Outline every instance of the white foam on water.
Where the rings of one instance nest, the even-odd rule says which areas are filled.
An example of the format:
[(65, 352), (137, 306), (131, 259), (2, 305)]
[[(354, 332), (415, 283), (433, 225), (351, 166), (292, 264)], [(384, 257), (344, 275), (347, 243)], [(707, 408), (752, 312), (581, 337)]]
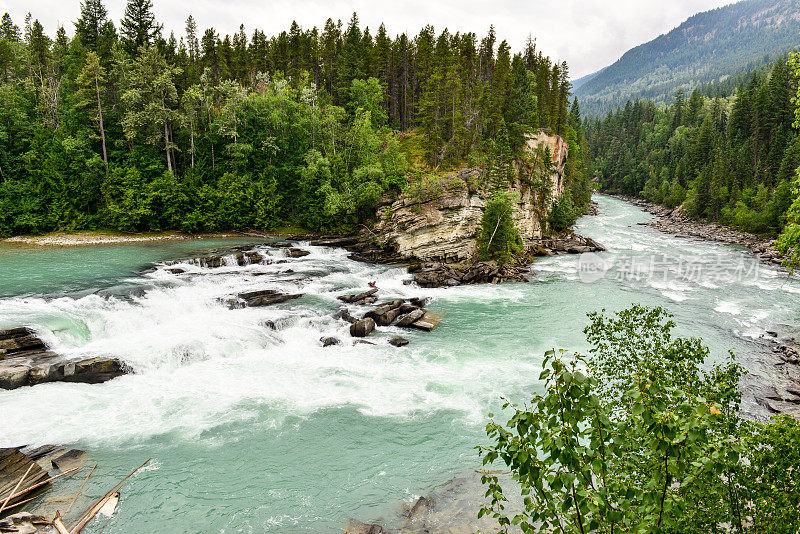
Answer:
[(723, 313), (734, 315), (741, 315), (742, 309), (740, 303), (732, 301), (720, 301), (714, 309), (718, 312)]
[[(264, 408), (275, 425), (289, 415), (307, 415), (324, 408), (352, 405), (369, 416), (406, 417), (442, 410), (454, 410), (476, 425), (484, 421), (486, 407), (525, 376), (534, 376), (539, 367), (530, 360), (499, 354), (494, 365), (451, 351), (428, 348), (424, 338), (401, 350), (388, 345), (388, 338), (401, 332), (393, 327), (369, 338), (375, 345), (353, 344), (347, 324), (331, 316), (341, 305), (335, 296), (367, 288), (367, 282), (377, 282), (381, 298), (443, 296), (445, 290), (429, 290), (402, 283), (409, 277), (403, 269), (370, 265), (347, 260), (345, 251), (310, 247), (311, 255), (281, 263), (212, 269), (180, 264), (188, 272), (176, 275), (160, 268), (138, 282), (154, 286), (137, 296), (121, 297), (45, 298), (6, 299), (0, 313), (0, 324), (32, 324), (57, 351), (69, 357), (110, 356), (120, 357), (135, 373), (98, 385), (56, 383), (0, 392), (5, 425), (16, 430), (13, 436), (0, 436), (0, 446), (75, 442), (104, 443), (146, 439), (156, 434), (177, 433), (192, 439), (210, 428), (237, 420), (253, 421), (264, 417)], [(306, 293), (304, 297), (282, 305), (259, 308), (229, 309), (224, 300), (240, 292), (271, 288), (286, 293)], [(448, 300), (519, 300), (523, 292), (494, 286), (474, 286), (447, 290)], [(319, 340), (325, 335), (340, 338), (342, 345), (323, 348)], [(277, 331), (266, 326), (267, 320), (280, 324)]]
[[(0, 447), (31, 443), (118, 443), (172, 432), (193, 440), (210, 429), (241, 420), (267, 428), (279, 427), (288, 416), (305, 416), (329, 407), (352, 406), (368, 416), (407, 418), (442, 410), (458, 412), (468, 425), (484, 425), (487, 410), (501, 395), (520, 392), (539, 376), (539, 353), (527, 358), (531, 345), (520, 340), (548, 338), (549, 332), (536, 332), (535, 309), (543, 307), (555, 315), (564, 298), (589, 300), (594, 309), (629, 304), (631, 289), (651, 297), (656, 294), (699, 316), (723, 313), (746, 331), (764, 329), (767, 322), (790, 322), (797, 310), (795, 295), (800, 285), (768, 269), (759, 281), (768, 292), (748, 281), (734, 281), (713, 287), (700, 281), (630, 282), (610, 278), (596, 290), (589, 285), (517, 284), (466, 286), (444, 289), (425, 289), (405, 283), (412, 277), (401, 267), (370, 265), (349, 260), (346, 250), (300, 245), (311, 254), (301, 258), (287, 258), (283, 249), (261, 248), (265, 263), (242, 266), (228, 264), (214, 269), (187, 263), (169, 265), (187, 271), (178, 275), (161, 268), (125, 283), (140, 290), (120, 296), (89, 295), (79, 298), (13, 298), (0, 300), (0, 327), (30, 325), (57, 351), (71, 357), (102, 355), (120, 357), (135, 373), (98, 385), (56, 383), (0, 392), (0, 409), (5, 427), (14, 429), (14, 435), (0, 435)], [(369, 337), (376, 345), (354, 345), (346, 323), (331, 317), (342, 306), (336, 296), (366, 290), (370, 281), (378, 284), (380, 298), (431, 297), (430, 310), (486, 305), (500, 314), (513, 304), (508, 331), (453, 335), (446, 319), (441, 329), (427, 335), (388, 327)], [(609, 247), (608, 259), (620, 258), (609, 244), (640, 239), (649, 253), (681, 254), (681, 244), (671, 253), (667, 246), (680, 241), (650, 229), (626, 228), (605, 220), (601, 235), (585, 232)], [(301, 299), (263, 308), (229, 309), (224, 300), (242, 292), (265, 289), (306, 294)], [(576, 275), (575, 256), (546, 258), (532, 265), (548, 281), (571, 281)], [(411, 338), (411, 345), (400, 350), (387, 344), (393, 334)], [(704, 244), (702, 250), (737, 256), (742, 254), (720, 245)], [(319, 340), (332, 335), (343, 343), (323, 349)], [(483, 343), (488, 335), (494, 335), (488, 346), (503, 347), (486, 355)], [(584, 323), (562, 325), (579, 335)], [(557, 292), (572, 291), (574, 295), (549, 295), (555, 286)], [(350, 306), (351, 313), (363, 313), (367, 308)], [(278, 330), (265, 326), (272, 320)], [(632, 215), (619, 221), (637, 220)]]

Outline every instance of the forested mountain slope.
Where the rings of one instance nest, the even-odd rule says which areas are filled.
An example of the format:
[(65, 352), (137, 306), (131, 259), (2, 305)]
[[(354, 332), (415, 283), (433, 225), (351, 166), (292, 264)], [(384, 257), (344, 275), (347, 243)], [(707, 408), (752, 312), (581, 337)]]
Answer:
[(797, 91), (797, 79), (793, 67), (782, 57), (768, 68), (758, 69), (727, 96), (704, 97), (708, 91), (696, 90), (687, 98), (679, 91), (676, 102), (664, 109), (647, 100), (636, 100), (603, 119), (591, 119), (587, 125), (587, 136), (597, 178), (602, 189), (641, 197), (672, 208), (679, 206), (688, 214), (697, 218), (725, 223), (749, 232), (776, 235), (783, 231), (789, 221), (787, 214), (793, 199), (793, 184), (800, 161), (800, 140), (793, 126), (795, 115), (794, 97)]
[(767, 63), (800, 44), (800, 0), (746, 0), (741, 2), (695, 15), (668, 33), (626, 52), (619, 60), (576, 88), (575, 92), (580, 101), (584, 115), (604, 115), (631, 100), (645, 98), (657, 104), (672, 102), (676, 91), (681, 87), (687, 94), (700, 85)]

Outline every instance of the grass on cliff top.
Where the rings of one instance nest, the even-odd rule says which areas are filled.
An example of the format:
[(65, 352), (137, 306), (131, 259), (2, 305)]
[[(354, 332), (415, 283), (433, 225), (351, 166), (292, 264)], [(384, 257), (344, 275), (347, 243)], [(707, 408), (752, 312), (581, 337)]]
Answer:
[(468, 185), (454, 173), (469, 166), (466, 161), (432, 167), (428, 158), (423, 144), (424, 136), (416, 131), (412, 130), (398, 135), (400, 148), (410, 166), (408, 174), (408, 182), (404, 191), (406, 197), (416, 203), (424, 203), (438, 200), (444, 196), (445, 192), (464, 188)]
[(412, 168), (439, 174), (450, 173), (472, 166), (466, 161), (460, 161), (453, 163), (441, 164), (435, 167), (431, 166), (430, 162), (423, 144), (424, 136), (415, 130), (410, 131), (397, 134), (401, 152), (405, 155), (407, 161)]

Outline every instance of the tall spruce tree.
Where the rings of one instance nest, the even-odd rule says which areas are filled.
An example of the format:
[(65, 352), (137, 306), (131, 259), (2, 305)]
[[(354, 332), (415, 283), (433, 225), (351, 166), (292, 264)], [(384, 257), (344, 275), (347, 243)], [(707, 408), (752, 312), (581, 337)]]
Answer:
[(121, 24), (121, 29), (122, 40), (127, 51), (132, 54), (136, 53), (140, 47), (148, 48), (154, 41), (160, 37), (163, 25), (157, 23), (153, 9), (153, 5), (152, 0), (128, 0)]

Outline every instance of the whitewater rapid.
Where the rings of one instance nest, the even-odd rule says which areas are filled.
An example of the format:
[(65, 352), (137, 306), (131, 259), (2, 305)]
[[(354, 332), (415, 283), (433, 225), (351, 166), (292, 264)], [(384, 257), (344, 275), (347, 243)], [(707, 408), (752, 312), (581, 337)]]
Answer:
[[(486, 408), (516, 373), (534, 374), (533, 363), (498, 356), (498, 366), (488, 366), (484, 360), (459, 360), (457, 353), (442, 347), (414, 347), (437, 333), (425, 334), (389, 326), (368, 339), (375, 345), (357, 344), (349, 335), (348, 324), (333, 317), (342, 306), (337, 295), (367, 288), (367, 282), (377, 282), (381, 298), (433, 297), (432, 310), (442, 290), (424, 290), (406, 283), (410, 278), (405, 269), (371, 265), (349, 260), (346, 250), (298, 244), (312, 254), (302, 258), (287, 258), (285, 250), (267, 246), (256, 247), (270, 262), (239, 267), (233, 260), (218, 268), (203, 268), (191, 263), (161, 264), (144, 276), (121, 280), (118, 287), (79, 297), (28, 297), (3, 299), (0, 327), (31, 324), (52, 349), (67, 356), (117, 356), (134, 372), (102, 385), (55, 383), (0, 393), (4, 421), (16, 433), (0, 436), (0, 446), (82, 442), (88, 446), (136, 440), (173, 432), (190, 439), (220, 424), (260, 417), (254, 406), (267, 409), (276, 428), (287, 415), (303, 416), (324, 408), (351, 405), (367, 416), (405, 417), (437, 410), (453, 410), (474, 421), (482, 420)], [(259, 308), (229, 309), (223, 300), (241, 292), (272, 288), (284, 293), (302, 293), (306, 296), (289, 304)], [(521, 292), (497, 286), (454, 290), (452, 299), (521, 299)], [(412, 339), (410, 347), (398, 349), (387, 343), (396, 334)], [(319, 338), (331, 336), (341, 339), (342, 345), (323, 348)], [(366, 312), (367, 307), (350, 307), (353, 314)], [(177, 267), (185, 273), (169, 272)]]

